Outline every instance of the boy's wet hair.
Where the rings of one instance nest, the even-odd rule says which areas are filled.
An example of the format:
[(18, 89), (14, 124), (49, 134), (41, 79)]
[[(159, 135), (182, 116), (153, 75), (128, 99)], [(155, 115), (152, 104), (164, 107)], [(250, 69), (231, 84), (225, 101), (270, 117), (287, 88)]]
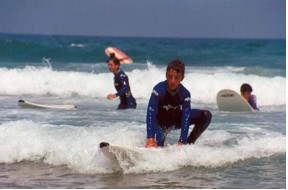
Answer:
[(240, 90), (242, 92), (252, 92), (253, 90), (251, 86), (249, 84), (245, 83), (241, 85)]
[(116, 65), (120, 65), (120, 60), (119, 60), (116, 58), (114, 53), (111, 53), (108, 60), (107, 59), (107, 63), (112, 60)]
[(166, 72), (170, 71), (171, 69), (176, 71), (177, 73), (181, 73), (183, 76), (184, 78), (185, 69), (185, 65), (181, 60), (177, 59), (176, 59), (174, 60), (173, 60), (168, 64)]

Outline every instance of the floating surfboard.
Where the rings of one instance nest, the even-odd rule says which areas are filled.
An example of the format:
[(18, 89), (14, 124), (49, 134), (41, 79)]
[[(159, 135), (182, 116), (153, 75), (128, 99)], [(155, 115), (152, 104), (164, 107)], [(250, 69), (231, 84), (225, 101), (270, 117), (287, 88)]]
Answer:
[(254, 110), (250, 105), (241, 95), (234, 91), (229, 89), (223, 89), (217, 93), (216, 99), (218, 107), (220, 111), (241, 112), (254, 112)]
[(111, 161), (119, 164), (119, 166), (123, 169), (128, 169), (135, 166), (136, 162), (140, 159), (141, 155), (140, 152), (138, 152), (132, 149), (133, 148), (118, 146), (120, 145), (112, 145), (107, 142), (102, 142), (99, 144), (102, 154)]
[(109, 47), (105, 49), (105, 52), (108, 57), (110, 57), (110, 54), (114, 53), (116, 58), (121, 61), (119, 62), (122, 64), (132, 64), (133, 62), (133, 60), (128, 56), (124, 53), (118, 49), (114, 47)]
[(131, 148), (119, 146), (120, 145), (112, 145), (107, 142), (101, 142), (99, 145), (102, 152), (106, 157), (112, 160), (119, 158), (123, 158), (125, 159), (133, 157), (137, 157), (138, 153)]
[(23, 108), (31, 108), (46, 109), (50, 108), (51, 109), (66, 109), (68, 110), (75, 109), (78, 107), (74, 105), (48, 105), (35, 103), (29, 102), (25, 100), (19, 100), (18, 103), (19, 106)]
[(110, 150), (111, 147), (109, 143), (105, 142), (101, 142), (99, 145), (102, 152), (104, 156), (105, 156), (111, 160), (115, 160), (116, 158), (115, 154)]

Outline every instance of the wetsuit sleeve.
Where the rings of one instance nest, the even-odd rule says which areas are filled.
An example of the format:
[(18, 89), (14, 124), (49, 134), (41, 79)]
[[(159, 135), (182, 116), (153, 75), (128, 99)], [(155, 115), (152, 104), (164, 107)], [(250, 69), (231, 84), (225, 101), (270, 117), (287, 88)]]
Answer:
[(181, 142), (185, 144), (187, 143), (187, 138), (190, 124), (191, 106), (191, 97), (189, 91), (188, 91), (184, 93), (183, 99), (182, 112), (182, 116), (181, 120), (182, 124), (180, 138), (179, 137), (179, 142)]
[(153, 90), (148, 104), (146, 120), (147, 130), (147, 138), (153, 138), (155, 137), (156, 123), (156, 114), (158, 109), (159, 99), (159, 92), (155, 86)]
[(118, 96), (124, 95), (129, 89), (128, 84), (128, 80), (126, 76), (126, 75), (121, 73), (119, 77), (118, 78), (121, 83), (121, 86), (120, 91), (119, 89), (115, 95)]

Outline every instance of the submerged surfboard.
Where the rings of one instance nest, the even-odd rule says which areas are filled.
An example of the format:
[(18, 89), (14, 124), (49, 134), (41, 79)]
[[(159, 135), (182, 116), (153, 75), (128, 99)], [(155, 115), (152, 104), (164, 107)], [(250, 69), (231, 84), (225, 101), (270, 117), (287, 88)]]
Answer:
[(99, 145), (102, 152), (104, 156), (112, 160), (114, 160), (118, 158), (127, 159), (131, 158), (132, 157), (137, 157), (138, 153), (130, 148), (126, 147), (122, 147), (118, 145), (112, 145), (107, 142), (101, 142)]
[(121, 61), (119, 62), (122, 64), (132, 64), (133, 62), (133, 60), (128, 56), (120, 50), (114, 47), (109, 47), (105, 49), (105, 52), (108, 57), (110, 57), (110, 54), (114, 53), (116, 58)]
[(111, 161), (118, 164), (122, 169), (126, 169), (125, 170), (135, 166), (136, 162), (140, 159), (141, 154), (138, 152), (133, 150), (132, 148), (124, 147), (116, 145), (112, 145), (107, 142), (102, 142), (99, 144), (102, 154)]
[(220, 111), (239, 112), (254, 112), (254, 110), (250, 105), (241, 95), (234, 91), (229, 89), (224, 89), (220, 91), (219, 91), (216, 97), (217, 104)]
[(111, 147), (109, 143), (105, 142), (101, 142), (99, 145), (102, 152), (104, 156), (110, 159), (111, 160), (117, 159), (116, 158), (116, 157), (114, 153), (110, 150)]
[(29, 102), (25, 100), (19, 100), (18, 103), (19, 106), (23, 108), (31, 108), (46, 109), (50, 108), (51, 109), (66, 109), (69, 110), (78, 108), (74, 105), (48, 105), (35, 103)]
[[(179, 153), (179, 149), (183, 151), (181, 156), (185, 156), (191, 160), (191, 156), (190, 151), (193, 146), (186, 145), (186, 146), (169, 145), (164, 147), (152, 148), (138, 147), (134, 147), (125, 146), (121, 145), (111, 144), (107, 142), (102, 142), (98, 145), (100, 146), (100, 151), (105, 159), (109, 162), (110, 166), (114, 167), (118, 170), (123, 171), (133, 170), (141, 167), (143, 163), (149, 163), (154, 162), (154, 159), (166, 158), (162, 161), (165, 162), (165, 159), (169, 159), (169, 156)], [(149, 171), (153, 171), (153, 169), (148, 169)]]

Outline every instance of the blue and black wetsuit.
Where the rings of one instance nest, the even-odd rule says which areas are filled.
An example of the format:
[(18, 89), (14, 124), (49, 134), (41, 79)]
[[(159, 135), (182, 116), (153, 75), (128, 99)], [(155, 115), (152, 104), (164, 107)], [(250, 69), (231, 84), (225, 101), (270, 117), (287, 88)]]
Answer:
[[(212, 116), (210, 112), (206, 110), (192, 109), (190, 105), (191, 101), (190, 93), (181, 83), (178, 87), (175, 92), (168, 89), (167, 81), (164, 81), (157, 84), (154, 88), (151, 95), (148, 106), (147, 111), (147, 138), (155, 138), (158, 146), (164, 146), (164, 142), (166, 137), (168, 133), (171, 129), (181, 129), (181, 133), (180, 135), (179, 142), (185, 143), (194, 143), (197, 139), (206, 129), (210, 123)], [(192, 124), (196, 124), (189, 136), (188, 137), (189, 126)]]
[(114, 75), (114, 85), (117, 92), (115, 95), (120, 97), (120, 103), (118, 107), (118, 109), (136, 108), (136, 101), (134, 97), (132, 95), (129, 83), (128, 76), (121, 70), (119, 70), (117, 74)]

